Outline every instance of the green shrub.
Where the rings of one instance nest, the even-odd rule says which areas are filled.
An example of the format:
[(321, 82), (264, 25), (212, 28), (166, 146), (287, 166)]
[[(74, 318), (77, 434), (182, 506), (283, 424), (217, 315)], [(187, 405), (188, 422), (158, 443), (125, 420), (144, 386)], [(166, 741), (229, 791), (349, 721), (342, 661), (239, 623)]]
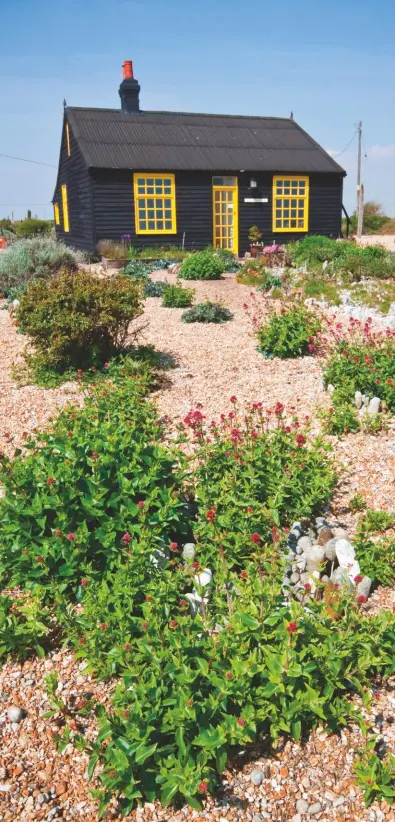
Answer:
[(53, 226), (53, 222), (51, 221), (40, 219), (29, 218), (14, 224), (14, 228), (16, 235), (20, 238), (30, 238), (39, 235), (51, 233)]
[(354, 496), (349, 503), (349, 508), (352, 513), (356, 513), (365, 509), (367, 504), (364, 496), (358, 492)]
[(144, 297), (162, 297), (169, 286), (168, 280), (162, 281), (156, 281), (149, 279), (144, 283)]
[(41, 361), (60, 373), (70, 367), (83, 368), (89, 365), (100, 365), (124, 346), (130, 322), (142, 313), (139, 290), (136, 285), (121, 275), (110, 278), (97, 278), (80, 269), (76, 274), (64, 270), (49, 282), (41, 280), (31, 284), (25, 293), (21, 295), (20, 304), (16, 311), (16, 321), (21, 332), (29, 335), (35, 350)]
[(295, 304), (287, 308), (283, 307), (279, 313), (271, 311), (268, 319), (257, 331), (259, 349), (263, 354), (285, 358), (298, 357), (316, 352), (317, 335), (321, 328), (321, 322), (316, 315), (301, 305)]
[(194, 306), (190, 309), (182, 314), (181, 319), (183, 322), (192, 323), (223, 323), (233, 319), (233, 315), (231, 311), (219, 303), (215, 303), (208, 301), (201, 303)]
[(237, 283), (248, 285), (264, 285), (268, 277), (272, 276), (272, 273), (268, 270), (266, 260), (258, 259), (249, 259), (241, 265), (241, 267), (237, 274)]
[(151, 382), (146, 368), (126, 359), (123, 363), (109, 365), (107, 379), (90, 387), (83, 409), (69, 408), (61, 412), (52, 431), (37, 432), (35, 440), (26, 442), (27, 456), (17, 455), (14, 462), (2, 457), (0, 476), (5, 495), (0, 501), (0, 525), (2, 536), (0, 551), (0, 576), (4, 585), (22, 585), (29, 588), (42, 584), (50, 591), (55, 581), (62, 589), (74, 590), (84, 576), (114, 568), (120, 559), (127, 565), (136, 542), (142, 541), (151, 551), (188, 535), (188, 512), (181, 494), (180, 481), (174, 470), (175, 453), (163, 446), (154, 406), (143, 398)]
[[(394, 518), (384, 512), (374, 512), (368, 510), (365, 517), (364, 514), (360, 519), (354, 541), (356, 551), (361, 568), (361, 573), (370, 577), (376, 584), (392, 586), (395, 578), (395, 541), (393, 537), (377, 538), (377, 532), (382, 532), (383, 519), (380, 523), (380, 515), (385, 515), (386, 519), (383, 524), (389, 527), (393, 526)], [(380, 527), (376, 527), (375, 518), (378, 523)]]
[[(330, 498), (336, 477), (326, 447), (319, 437), (308, 444), (305, 432), (295, 417), (291, 426), (285, 426), (283, 404), (277, 403), (271, 415), (267, 415), (260, 404), (255, 404), (240, 418), (236, 398), (232, 398), (234, 409), (220, 426), (213, 426), (208, 435), (204, 426), (204, 417), (199, 409), (188, 413), (183, 424), (194, 432), (197, 443), (195, 452), (196, 462), (196, 503), (200, 516), (194, 530), (200, 546), (197, 558), (202, 563), (217, 563), (220, 545), (224, 548), (228, 563), (238, 565), (258, 547), (251, 539), (252, 534), (259, 534), (258, 546), (272, 543), (272, 529), (290, 525), (294, 519), (307, 518)], [(272, 415), (278, 426), (267, 430), (267, 421)], [(215, 545), (217, 535), (220, 544)]]
[(385, 801), (389, 804), (393, 803), (395, 796), (395, 757), (387, 750), (384, 755), (380, 755), (376, 752), (377, 744), (377, 738), (368, 740), (364, 749), (360, 751), (354, 765), (354, 769), (357, 784), (363, 792), (366, 806), (370, 806), (374, 800), (379, 801)]
[(341, 305), (341, 300), (338, 286), (334, 283), (327, 280), (322, 277), (316, 277), (309, 277), (304, 279), (301, 284), (304, 294), (306, 298), (311, 298), (320, 300), (324, 300), (330, 304), (337, 305)]
[(355, 392), (359, 391), (371, 397), (376, 396), (380, 398), (391, 411), (395, 411), (395, 340), (393, 336), (384, 334), (371, 335), (368, 324), (364, 338), (359, 338), (355, 335), (345, 340), (340, 340), (335, 346), (334, 350), (327, 363), (324, 376), (326, 384), (331, 384), (335, 386), (335, 399), (339, 392), (347, 400), (353, 404)]
[(388, 613), (369, 619), (360, 615), (355, 607), (333, 627), (333, 622), (320, 603), (313, 603), (309, 611), (298, 604), (284, 607), (280, 590), (263, 574), (254, 574), (254, 567), (247, 565), (246, 578), (229, 578), (231, 594), (218, 590), (211, 596), (216, 605), (207, 604), (204, 616), (193, 619), (182, 606), (165, 609), (162, 603), (145, 603), (145, 638), (140, 641), (129, 670), (116, 690), (111, 710), (99, 709), (99, 733), (96, 742), (85, 743), (91, 754), (89, 769), (91, 774), (99, 764), (98, 778), (102, 785), (101, 812), (114, 795), (123, 797), (124, 813), (130, 812), (135, 801), (159, 799), (164, 806), (181, 799), (198, 810), (205, 794), (217, 787), (231, 752), (245, 747), (268, 734), (274, 740), (286, 732), (299, 741), (303, 732), (324, 723), (332, 730), (344, 726), (356, 714), (348, 698), (351, 688), (359, 690), (377, 673), (394, 671), (395, 614)]
[(182, 308), (192, 305), (195, 293), (194, 289), (183, 288), (182, 286), (174, 285), (168, 285), (163, 292), (162, 306), (170, 308)]
[(10, 596), (0, 595), (0, 661), (11, 654), (23, 658), (34, 652), (40, 657), (44, 656), (45, 641), (51, 628), (51, 612), (43, 606), (38, 596), (23, 595), (13, 600)]
[(222, 248), (215, 248), (211, 244), (204, 249), (204, 250), (216, 256), (223, 262), (224, 266), (224, 271), (229, 272), (233, 272), (237, 271), (241, 268), (241, 264), (236, 259), (234, 254), (230, 251), (226, 249)]
[(319, 235), (311, 235), (303, 238), (295, 243), (289, 244), (287, 248), (294, 264), (299, 265), (303, 263), (307, 263), (307, 265), (313, 265), (321, 264), (327, 261), (329, 262), (342, 256), (344, 252), (344, 243)]
[(147, 247), (140, 249), (129, 247), (127, 256), (132, 258), (149, 259), (162, 262), (163, 261), (176, 261), (184, 259), (189, 252), (188, 252), (180, 246), (170, 245), (169, 246)]
[(226, 268), (225, 264), (221, 258), (215, 253), (206, 250), (199, 252), (194, 252), (188, 255), (182, 262), (179, 273), (180, 278), (188, 280), (215, 280), (220, 279)]
[(331, 435), (340, 436), (348, 433), (360, 431), (360, 422), (355, 405), (339, 391), (335, 391), (332, 396), (332, 405), (327, 411), (323, 411), (320, 415), (323, 421), (323, 428), (326, 433)]
[(82, 253), (74, 251), (51, 237), (41, 237), (16, 241), (0, 255), (0, 290), (7, 294), (9, 289), (17, 287), (34, 279), (47, 278), (56, 273), (61, 269), (66, 269), (70, 271), (76, 271), (78, 267), (83, 261), (84, 257)]

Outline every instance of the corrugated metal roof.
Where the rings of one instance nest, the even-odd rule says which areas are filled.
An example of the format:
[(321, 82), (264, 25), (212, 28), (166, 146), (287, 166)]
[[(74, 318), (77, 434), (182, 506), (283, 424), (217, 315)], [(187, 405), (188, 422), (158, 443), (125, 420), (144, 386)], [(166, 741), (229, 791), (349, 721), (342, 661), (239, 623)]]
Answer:
[(152, 170), (262, 171), (295, 172), (320, 172), (345, 174), (344, 170), (292, 119), (222, 115), (198, 114), (171, 112), (142, 112), (127, 114), (120, 110), (68, 107), (65, 113), (89, 167)]

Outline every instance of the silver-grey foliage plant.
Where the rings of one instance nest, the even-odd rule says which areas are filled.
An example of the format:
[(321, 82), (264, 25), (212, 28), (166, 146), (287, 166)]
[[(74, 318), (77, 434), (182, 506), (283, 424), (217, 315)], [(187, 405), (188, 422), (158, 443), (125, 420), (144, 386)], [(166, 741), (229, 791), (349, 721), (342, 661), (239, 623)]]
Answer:
[(9, 290), (22, 285), (34, 279), (51, 276), (61, 269), (76, 270), (79, 264), (84, 262), (84, 254), (68, 247), (52, 237), (37, 236), (27, 239), (17, 240), (5, 251), (0, 254), (0, 291), (7, 294)]

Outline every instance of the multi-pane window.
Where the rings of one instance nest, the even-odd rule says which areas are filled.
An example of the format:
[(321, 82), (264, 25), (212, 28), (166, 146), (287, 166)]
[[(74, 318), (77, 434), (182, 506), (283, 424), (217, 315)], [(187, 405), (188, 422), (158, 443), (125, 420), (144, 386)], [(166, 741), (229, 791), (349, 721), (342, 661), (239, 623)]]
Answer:
[(147, 174), (134, 174), (134, 197), (136, 234), (175, 234), (177, 229), (176, 222), (175, 179), (174, 174)]
[(64, 232), (69, 232), (69, 220), (68, 205), (67, 186), (63, 184), (61, 188), (62, 197), (62, 201), (63, 223), (63, 228)]
[(309, 177), (299, 177), (275, 176), (273, 179), (273, 232), (295, 232), (308, 230)]
[(54, 206), (54, 213), (55, 223), (56, 225), (60, 225), (60, 218), (59, 207), (58, 203), (55, 203)]

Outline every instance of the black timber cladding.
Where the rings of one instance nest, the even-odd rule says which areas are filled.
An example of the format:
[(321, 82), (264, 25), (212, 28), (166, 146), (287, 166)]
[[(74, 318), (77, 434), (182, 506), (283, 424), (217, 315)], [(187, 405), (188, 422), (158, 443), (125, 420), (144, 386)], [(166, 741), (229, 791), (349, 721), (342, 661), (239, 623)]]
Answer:
[[(136, 235), (133, 190), (133, 172), (124, 170), (105, 170), (93, 169), (92, 174), (94, 197), (94, 220), (96, 228), (96, 242), (103, 238), (119, 241), (121, 234), (130, 234), (133, 247), (161, 246), (165, 243), (180, 245), (185, 237), (185, 247), (200, 249), (213, 242), (212, 199), (212, 172), (175, 172), (177, 225), (177, 234), (167, 235)], [(258, 224), (263, 233), (264, 242), (287, 242), (298, 239), (306, 233), (294, 232), (272, 233), (272, 174), (263, 172), (254, 174), (258, 187), (252, 191), (254, 197), (267, 198), (268, 203), (245, 203), (243, 199), (253, 196), (249, 185), (251, 175), (244, 172), (238, 175), (239, 213), (239, 250), (241, 254), (249, 249), (248, 233), (251, 225)], [(337, 237), (340, 231), (342, 192), (342, 176), (331, 174), (311, 174), (310, 179), (310, 195), (309, 234), (322, 234)], [(227, 170), (222, 170), (217, 174), (227, 176)]]
[(228, 172), (243, 171), (262, 171), (304, 173), (328, 173), (345, 174), (344, 170), (292, 119), (280, 118), (164, 112), (139, 112), (128, 114), (120, 110), (67, 107), (67, 117), (88, 167), (146, 170), (164, 170), (215, 171), (226, 168)]
[[(84, 250), (94, 250), (95, 244), (93, 218), (93, 190), (91, 177), (72, 129), (69, 130), (71, 152), (68, 157), (64, 121), (63, 126), (58, 173), (53, 201), (59, 205), (60, 225), (55, 226), (57, 238), (70, 246)], [(67, 185), (67, 190), (69, 221), (69, 232), (63, 231), (63, 224), (62, 185)]]

